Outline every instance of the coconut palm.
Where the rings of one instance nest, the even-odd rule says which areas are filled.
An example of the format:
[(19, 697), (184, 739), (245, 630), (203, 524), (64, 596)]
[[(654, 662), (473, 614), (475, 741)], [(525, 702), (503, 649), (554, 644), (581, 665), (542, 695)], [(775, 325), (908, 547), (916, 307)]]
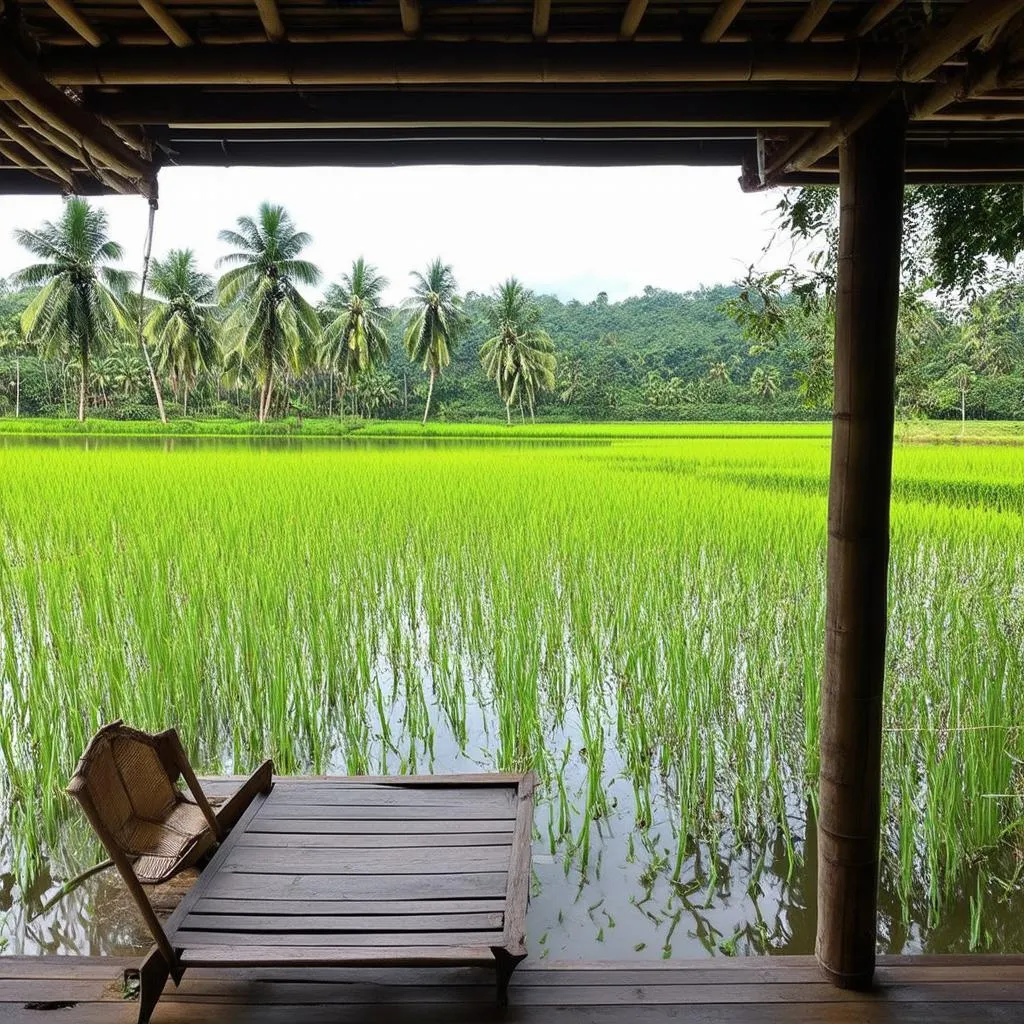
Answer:
[(340, 376), (340, 405), (343, 413), (345, 391), (359, 374), (373, 370), (376, 365), (388, 360), (387, 322), (390, 314), (381, 297), (388, 283), (375, 267), (360, 257), (354, 261), (351, 272), (342, 276), (341, 282), (328, 290), (322, 312), (328, 322), (324, 329), (321, 354), (324, 364)]
[(496, 383), (499, 395), (505, 404), (507, 421), (511, 424), (511, 406), (518, 396), (521, 410), (524, 394), (532, 419), (537, 391), (554, 389), (556, 361), (553, 344), (548, 334), (540, 327), (541, 311), (530, 292), (513, 276), (496, 289), (487, 307), (487, 321), (492, 334), (480, 348), (480, 360), (486, 375)]
[(235, 366), (248, 365), (253, 371), (260, 390), (258, 418), (263, 423), (269, 414), (276, 374), (299, 373), (311, 354), (321, 331), (315, 310), (298, 291), (297, 284), (312, 286), (320, 282), (320, 271), (315, 265), (298, 257), (311, 241), (309, 234), (298, 231), (283, 207), (263, 202), (255, 219), (245, 215), (237, 220), (237, 229), (220, 232), (221, 240), (235, 247), (234, 251), (220, 259), (217, 264), (232, 267), (219, 279), (218, 290), (221, 301), (230, 311), (224, 330)]
[(121, 298), (130, 286), (133, 275), (114, 266), (123, 256), (123, 248), (109, 237), (107, 215), (80, 198), (66, 200), (62, 214), (56, 223), (46, 221), (35, 231), (17, 230), (14, 238), (39, 261), (16, 274), (17, 285), (40, 288), (22, 315), (21, 326), (27, 339), (38, 343), (45, 359), (63, 352), (77, 364), (79, 372), (79, 421), (85, 420), (90, 357), (130, 326)]
[(182, 390), (184, 411), (187, 416), (189, 391), (200, 373), (211, 369), (218, 355), (218, 326), (215, 303), (216, 295), (212, 277), (198, 270), (193, 250), (187, 249), (171, 249), (163, 260), (154, 259), (150, 275), (150, 287), (156, 298), (145, 324), (144, 335), (152, 344), (160, 372), (168, 373), (175, 396)]
[(731, 369), (729, 365), (722, 361), (716, 361), (711, 364), (708, 370), (708, 380), (715, 381), (725, 384), (731, 382)]
[(8, 323), (0, 327), (0, 353), (9, 353), (13, 356), (15, 377), (12, 383), (15, 394), (15, 419), (20, 417), (21, 378), (20, 369), (22, 349), (24, 345), (24, 341), (21, 331), (16, 323)]
[(410, 361), (420, 364), (429, 375), (429, 388), (423, 419), (424, 426), (429, 415), (436, 377), (450, 364), (453, 350), (468, 326), (452, 267), (435, 258), (428, 266), (425, 273), (413, 272), (413, 294), (405, 305), (409, 318), (405, 333), (404, 342)]
[(771, 366), (767, 368), (757, 366), (752, 372), (749, 384), (752, 393), (766, 401), (774, 399), (778, 394), (781, 387), (781, 381), (778, 369)]

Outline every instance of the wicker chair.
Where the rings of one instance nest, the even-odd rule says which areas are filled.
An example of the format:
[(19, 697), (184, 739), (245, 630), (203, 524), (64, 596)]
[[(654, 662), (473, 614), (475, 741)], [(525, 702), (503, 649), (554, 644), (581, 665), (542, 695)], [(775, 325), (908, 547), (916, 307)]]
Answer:
[[(273, 762), (265, 761), (215, 813), (202, 790), (175, 729), (152, 735), (131, 728), (118, 721), (102, 727), (88, 745), (69, 784), (68, 793), (78, 801), (134, 899), (156, 943), (158, 956), (176, 982), (180, 974), (176, 955), (142, 885), (163, 882), (196, 863), (222, 838), (259, 792), (268, 792), (272, 786)], [(191, 793), (191, 800), (177, 785), (182, 778)]]

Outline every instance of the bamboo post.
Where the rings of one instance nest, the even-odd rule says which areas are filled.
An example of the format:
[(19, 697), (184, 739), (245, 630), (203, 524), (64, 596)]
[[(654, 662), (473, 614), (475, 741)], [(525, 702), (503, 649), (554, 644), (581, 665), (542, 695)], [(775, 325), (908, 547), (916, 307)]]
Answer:
[(906, 115), (901, 103), (891, 103), (842, 142), (840, 153), (840, 231), (836, 319), (834, 404), (829, 498), (825, 677), (821, 693), (818, 915), (816, 952), (819, 963), (836, 986), (854, 988), (869, 987), (874, 973), (877, 917), (877, 884), (881, 808), (880, 781), (882, 702), (886, 644), (890, 490), (894, 419), (895, 338), (899, 290)]

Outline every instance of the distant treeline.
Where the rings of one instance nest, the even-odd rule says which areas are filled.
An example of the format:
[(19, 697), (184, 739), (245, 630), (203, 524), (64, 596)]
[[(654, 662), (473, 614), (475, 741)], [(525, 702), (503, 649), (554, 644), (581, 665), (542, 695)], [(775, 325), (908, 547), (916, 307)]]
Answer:
[[(73, 416), (80, 412), (131, 421), (158, 417), (154, 377), (168, 416), (258, 418), (348, 415), (383, 418), (431, 417), (451, 421), (539, 416), (549, 420), (794, 420), (826, 417), (831, 387), (829, 322), (816, 322), (784, 294), (751, 296), (749, 285), (718, 286), (682, 293), (647, 287), (642, 295), (612, 303), (604, 293), (587, 303), (533, 295), (512, 277), (489, 294), (459, 294), (453, 269), (439, 261), (412, 277), (409, 300), (396, 310), (383, 305), (385, 280), (362, 259), (325, 290), (321, 302), (307, 305), (299, 290), (280, 291), (290, 271), (304, 287), (319, 284), (321, 272), (297, 257), (306, 240), (280, 208), (267, 206), (221, 237), (235, 251), (219, 281), (198, 269), (189, 251), (173, 251), (155, 261), (140, 311), (136, 281), (104, 275), (105, 221), (79, 200), (77, 227), (67, 211), (59, 223), (17, 236), (39, 261), (0, 289), (0, 415)], [(1004, 420), (1024, 417), (1023, 289), (1006, 284), (953, 314), (916, 295), (901, 315), (898, 402), (905, 414)], [(111, 301), (98, 309), (87, 346), (71, 289), (61, 300), (61, 274), (77, 279), (60, 247), (73, 248), (75, 230), (93, 232), (95, 283)], [(751, 323), (765, 316), (765, 299), (781, 309), (773, 344), (760, 344)], [(265, 242), (275, 233), (296, 250), (276, 264)]]

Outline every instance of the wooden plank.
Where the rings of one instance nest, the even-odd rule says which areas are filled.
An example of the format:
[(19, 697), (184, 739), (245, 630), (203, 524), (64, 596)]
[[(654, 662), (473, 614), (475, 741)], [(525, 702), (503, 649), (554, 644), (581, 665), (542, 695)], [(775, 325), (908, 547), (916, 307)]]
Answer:
[(493, 931), (503, 929), (504, 913), (450, 913), (436, 912), (408, 915), (373, 914), (369, 916), (313, 915), (306, 913), (283, 915), (264, 905), (262, 914), (227, 914), (194, 912), (186, 918), (185, 924), (188, 929), (212, 932), (226, 931), (241, 932), (324, 932), (335, 933), (396, 932)]
[[(630, 1024), (809, 1024), (936, 1024), (1020, 1024), (1021, 1005), (1018, 1001), (982, 1004), (917, 1004), (901, 1007), (898, 1018), (893, 1016), (892, 1008), (880, 1000), (873, 1003), (852, 1004), (748, 1005), (740, 1011), (729, 1005), (673, 1007), (633, 1005), (628, 1010)], [(245, 1005), (244, 1024), (367, 1024), (367, 1006)], [(224, 1003), (200, 1004), (168, 991), (154, 1019), (161, 1024), (221, 1024), (239, 1019), (237, 1014), (226, 1010)], [(121, 1002), (84, 1003), (62, 1013), (59, 1020), (72, 1024), (135, 1024), (138, 1015), (135, 1003)], [(620, 1005), (595, 1007), (558, 1007), (558, 1024), (624, 1024), (624, 1008)], [(479, 1024), (496, 1018), (493, 1006), (484, 1002), (471, 1005), (457, 1004), (444, 1006), (444, 1024)], [(387, 1007), (387, 1024), (424, 1024), (424, 1009), (417, 1005)], [(513, 1006), (504, 1018), (516, 1024), (550, 1024), (550, 1011), (516, 1007), (513, 991)], [(40, 1012), (13, 1005), (3, 1024), (40, 1024)], [(439, 960), (439, 967), (449, 961)]]
[[(353, 819), (364, 821), (384, 820), (398, 823), (408, 821), (424, 821), (447, 822), (451, 820), (512, 820), (516, 815), (512, 808), (495, 805), (469, 804), (464, 807), (453, 808), (449, 805), (431, 805), (413, 804), (398, 807), (342, 803), (334, 804), (326, 802), (315, 806), (317, 820), (327, 821)], [(308, 818), (312, 812), (310, 803), (297, 804), (291, 803), (283, 796), (269, 802), (261, 815), (261, 820), (289, 818)]]
[(445, 834), (429, 833), (406, 835), (325, 834), (284, 832), (256, 832), (248, 831), (244, 841), (245, 848), (279, 848), (302, 849), (320, 848), (341, 849), (360, 849), (413, 850), (423, 848), (433, 849), (451, 847), (467, 848), (485, 846), (502, 846), (507, 849), (511, 844), (511, 834), (495, 833), (473, 833)]
[[(311, 919), (319, 915), (394, 915), (504, 913), (504, 898), (476, 899), (453, 899), (363, 900), (269, 901), (262, 899), (226, 899), (207, 897), (197, 903), (194, 913), (209, 915), (220, 914), (259, 915), (271, 913), (287, 915), (302, 914)], [(5, 958), (0, 958), (1, 966)]]
[(399, 876), (392, 878), (369, 876), (340, 876), (270, 875), (231, 873), (213, 875), (204, 895), (220, 898), (235, 898), (278, 900), (335, 900), (346, 898), (361, 900), (377, 899), (381, 901), (432, 898), (436, 899), (505, 896), (507, 877), (506, 872), (488, 872), (430, 876), (428, 880), (415, 876)]
[(413, 876), (456, 875), (464, 873), (509, 871), (511, 846), (461, 848), (447, 847), (435, 850), (415, 849), (389, 850), (359, 850), (248, 848), (242, 841), (221, 864), (219, 871), (268, 875), (293, 875), (297, 873), (320, 876)]
[(440, 828), (452, 835), (468, 833), (477, 834), (485, 833), (512, 836), (513, 819), (492, 820), (488, 819), (475, 819), (468, 821), (408, 820), (400, 821), (381, 819), (319, 819), (315, 817), (299, 818), (266, 818), (262, 817), (248, 828), (253, 833), (335, 834), (358, 835), (391, 835), (404, 836), (433, 834)]
[(198, 901), (206, 894), (216, 881), (220, 866), (243, 836), (247, 827), (258, 814), (267, 798), (267, 794), (257, 794), (243, 813), (227, 838), (219, 846), (210, 861), (201, 873), (198, 880), (185, 895), (165, 924), (165, 930), (173, 939), (173, 934)]
[(288, 947), (335, 948), (343, 952), (349, 948), (364, 948), (369, 945), (383, 948), (400, 947), (410, 951), (419, 948), (439, 949), (449, 946), (462, 948), (472, 945), (482, 945), (488, 948), (501, 942), (502, 933), (500, 929), (454, 932), (395, 932), (351, 933), (295, 932), (261, 933), (194, 930), (190, 928), (182, 928), (176, 934), (176, 941), (187, 951), (203, 946), (242, 947), (261, 947), (272, 944)]
[(389, 786), (385, 787), (345, 786), (287, 787), (279, 784), (268, 800), (265, 815), (278, 805), (330, 807), (341, 806), (391, 808), (402, 810), (409, 808), (443, 808), (457, 815), (467, 808), (494, 811), (488, 817), (501, 818), (514, 811), (516, 803), (516, 790), (510, 787), (487, 789), (444, 789)]
[[(193, 967), (248, 966), (258, 963), (268, 966), (287, 966), (295, 964), (332, 966), (341, 962), (341, 950), (312, 946), (301, 947), (269, 945), (240, 947), (226, 946), (203, 946), (183, 951), (181, 958), (184, 965)], [(471, 964), (490, 965), (495, 961), (489, 948), (472, 945), (463, 947), (423, 947), (415, 951), (394, 947), (380, 946), (350, 947), (344, 950), (344, 962), (352, 965), (373, 966), (384, 964), (422, 966), (453, 964)]]
[[(396, 775), (313, 775), (305, 774), (276, 776), (276, 781), (283, 786), (335, 784), (379, 786), (394, 785), (405, 786), (409, 785), (433, 787), (458, 786), (517, 786), (522, 773), (473, 772), (469, 773), (451, 773)], [(248, 776), (241, 774), (205, 776), (201, 781), (241, 784)]]
[(503, 943), (507, 951), (513, 955), (521, 955), (526, 953), (526, 914), (531, 878), (531, 854), (533, 823), (533, 795), (537, 777), (531, 772), (524, 775), (519, 784), (517, 796), (518, 802), (512, 840), (511, 859), (508, 870), (508, 887), (506, 893), (506, 911)]

